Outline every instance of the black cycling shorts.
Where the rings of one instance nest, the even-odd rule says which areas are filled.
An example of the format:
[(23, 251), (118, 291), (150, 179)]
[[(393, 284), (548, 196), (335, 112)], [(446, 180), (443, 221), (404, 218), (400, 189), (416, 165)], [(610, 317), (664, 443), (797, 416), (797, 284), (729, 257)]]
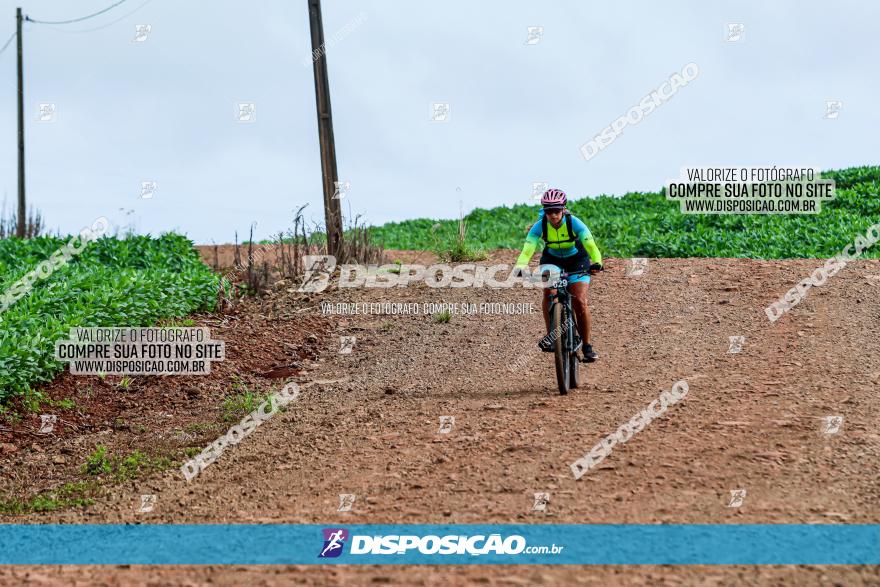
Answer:
[[(549, 254), (546, 248), (542, 253), (539, 261), (540, 265), (553, 265), (568, 273), (580, 271), (587, 271), (591, 264), (591, 259), (585, 250), (580, 250), (577, 254), (567, 257), (559, 257)], [(589, 274), (585, 274), (574, 277), (570, 281), (574, 283), (583, 281), (589, 283), (590, 279)]]

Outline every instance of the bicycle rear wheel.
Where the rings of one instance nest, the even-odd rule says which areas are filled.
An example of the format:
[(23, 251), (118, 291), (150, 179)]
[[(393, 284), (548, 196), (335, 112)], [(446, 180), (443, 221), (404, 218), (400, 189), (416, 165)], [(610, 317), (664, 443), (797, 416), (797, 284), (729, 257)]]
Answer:
[(568, 394), (570, 361), (566, 349), (566, 339), (568, 335), (566, 330), (563, 326), (562, 305), (559, 303), (555, 303), (551, 306), (550, 315), (550, 319), (551, 333), (554, 337), (553, 345), (558, 388), (561, 395)]

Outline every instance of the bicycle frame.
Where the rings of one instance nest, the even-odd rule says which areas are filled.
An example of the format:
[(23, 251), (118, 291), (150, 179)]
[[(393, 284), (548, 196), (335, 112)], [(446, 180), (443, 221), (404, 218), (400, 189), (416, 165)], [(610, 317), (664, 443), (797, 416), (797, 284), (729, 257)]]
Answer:
[(555, 289), (556, 293), (550, 295), (550, 305), (547, 311), (552, 315), (554, 304), (562, 304), (562, 316), (565, 327), (565, 335), (563, 338), (564, 346), (567, 357), (575, 354), (583, 344), (583, 340), (575, 346), (574, 341), (577, 337), (576, 316), (573, 311), (571, 300), (571, 294), (568, 289), (570, 277), (588, 273), (586, 271), (571, 273), (561, 273), (559, 279), (547, 289)]

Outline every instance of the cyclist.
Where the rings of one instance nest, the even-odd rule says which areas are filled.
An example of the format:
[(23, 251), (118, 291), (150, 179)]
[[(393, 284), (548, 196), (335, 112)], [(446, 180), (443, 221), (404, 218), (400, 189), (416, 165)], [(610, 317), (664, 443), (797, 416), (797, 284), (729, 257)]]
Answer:
[[(563, 191), (549, 188), (541, 197), (542, 210), (539, 219), (529, 230), (523, 249), (516, 263), (516, 270), (519, 274), (527, 267), (540, 241), (546, 244), (539, 261), (544, 270), (573, 272), (589, 270), (590, 274), (602, 270), (602, 257), (589, 229), (582, 221), (571, 214), (566, 208), (567, 198)], [(583, 362), (592, 362), (599, 359), (591, 344), (591, 318), (588, 306), (588, 287), (591, 275), (585, 273), (569, 277), (569, 290), (572, 296), (572, 304), (577, 320), (578, 331), (583, 343)], [(550, 336), (549, 310), (550, 298), (556, 291), (544, 288), (542, 306), (547, 334), (538, 344), (542, 351), (552, 352), (552, 345), (557, 336)]]

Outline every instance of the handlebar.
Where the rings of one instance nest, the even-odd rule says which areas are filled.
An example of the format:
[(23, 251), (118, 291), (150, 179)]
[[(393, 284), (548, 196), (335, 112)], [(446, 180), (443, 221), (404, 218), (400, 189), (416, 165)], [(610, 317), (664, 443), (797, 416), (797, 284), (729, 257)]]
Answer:
[(562, 272), (561, 275), (563, 277), (575, 276), (587, 274), (594, 274), (600, 271), (604, 271), (604, 267), (602, 264), (594, 263), (587, 269), (571, 272)]
[[(604, 271), (604, 268), (602, 264), (594, 263), (589, 266), (589, 268), (578, 271), (568, 272), (560, 271), (556, 279), (566, 279), (577, 276), (588, 274), (594, 274), (600, 271)], [(535, 283), (549, 283), (544, 279), (542, 278), (541, 274), (532, 274), (525, 278), (530, 282)]]

